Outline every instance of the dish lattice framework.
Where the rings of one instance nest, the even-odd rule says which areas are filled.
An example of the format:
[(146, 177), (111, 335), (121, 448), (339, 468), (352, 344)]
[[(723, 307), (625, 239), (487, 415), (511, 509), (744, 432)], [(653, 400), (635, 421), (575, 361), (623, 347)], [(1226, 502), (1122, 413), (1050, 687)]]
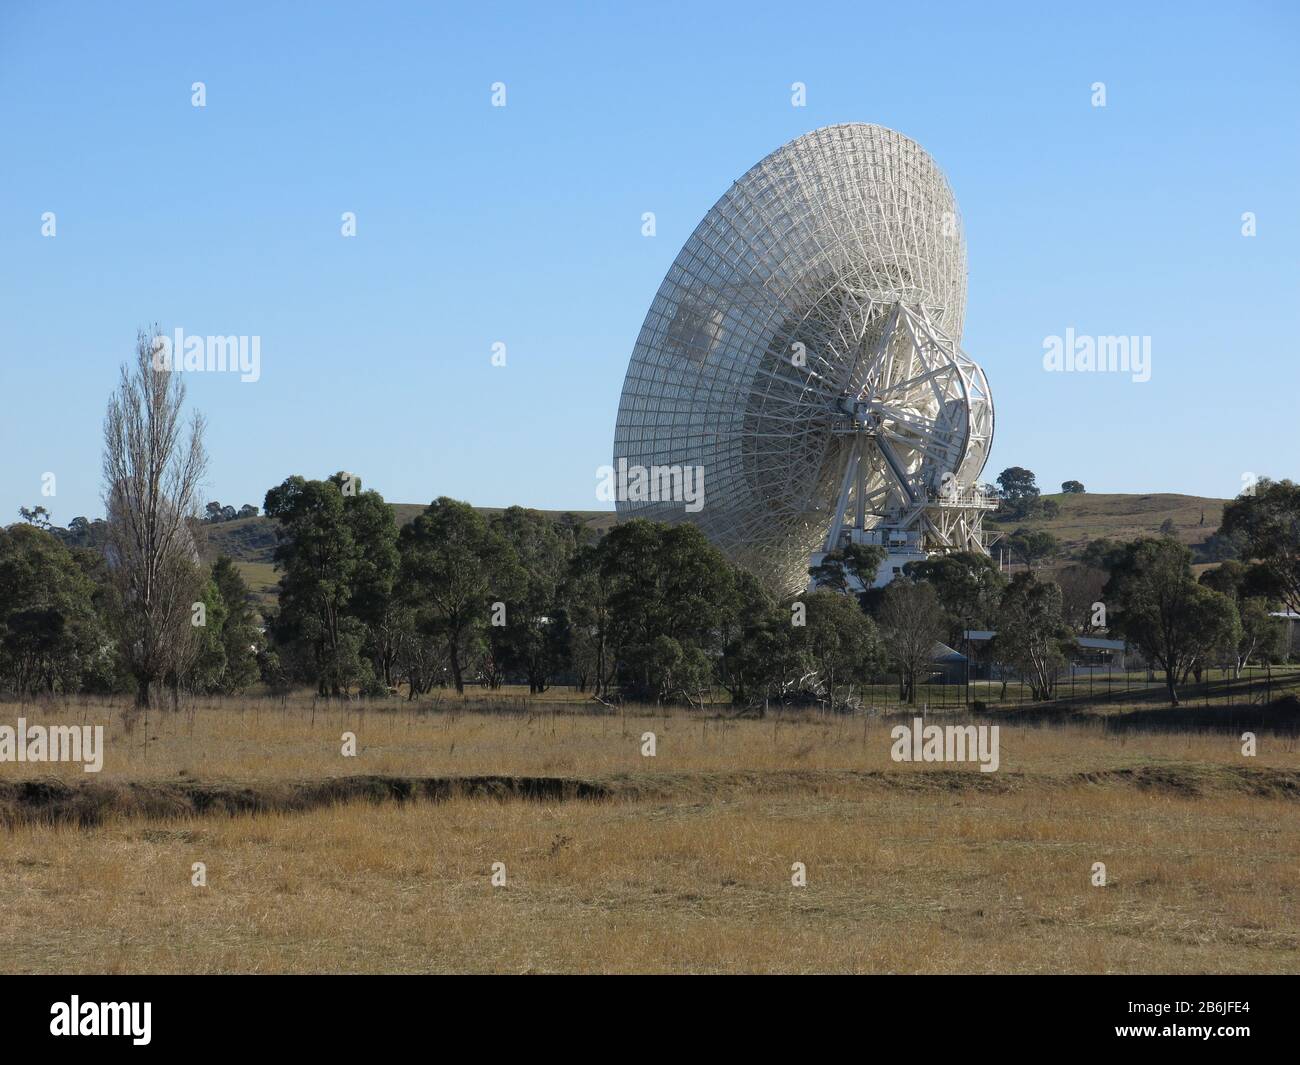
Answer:
[(687, 240), (654, 298), (633, 350), (619, 407), (614, 446), (615, 465), (703, 469), (703, 509), (691, 514), (679, 500), (617, 499), (618, 516), (696, 522), (726, 554), (786, 592), (806, 586), (809, 558), (849, 541), (888, 543), (908, 536), (916, 550), (986, 549), (979, 518), (990, 502), (976, 486), (993, 437), (993, 403), (983, 371), (959, 349), (966, 297), (965, 246), (958, 206), (940, 169), (916, 142), (880, 126), (853, 124), (827, 127), (799, 137), (757, 163), (721, 197)]

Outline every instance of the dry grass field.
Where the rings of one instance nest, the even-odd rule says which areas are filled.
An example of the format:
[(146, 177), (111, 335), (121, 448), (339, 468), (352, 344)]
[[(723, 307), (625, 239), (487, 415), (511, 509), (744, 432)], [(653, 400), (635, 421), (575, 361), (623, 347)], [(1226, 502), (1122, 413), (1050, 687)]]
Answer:
[[(95, 776), (75, 766), (0, 763), (1, 972), (1300, 972), (1300, 751), (1295, 737), (1260, 734), (1258, 756), (1246, 759), (1232, 733), (1111, 731), (1096, 725), (1002, 725), (999, 770), (895, 763), (889, 758), (891, 718), (785, 716), (755, 720), (648, 711), (596, 715), (562, 710), (482, 711), (448, 701), (435, 709), (372, 709), (254, 700), (205, 704), (123, 728), (120, 709), (84, 702), (47, 710), (0, 705), (0, 722), (107, 724), (105, 769)], [(356, 733), (357, 757), (340, 755), (342, 733)], [(1107, 886), (1090, 886), (1092, 863), (1106, 863)], [(206, 864), (207, 887), (190, 886), (193, 862)], [(82, 805), (43, 805), (50, 795), (81, 795)], [(657, 756), (641, 756), (642, 733), (656, 733)], [(807, 886), (791, 885), (794, 862), (806, 865)], [(505, 885), (491, 883), (496, 862), (504, 864)]]

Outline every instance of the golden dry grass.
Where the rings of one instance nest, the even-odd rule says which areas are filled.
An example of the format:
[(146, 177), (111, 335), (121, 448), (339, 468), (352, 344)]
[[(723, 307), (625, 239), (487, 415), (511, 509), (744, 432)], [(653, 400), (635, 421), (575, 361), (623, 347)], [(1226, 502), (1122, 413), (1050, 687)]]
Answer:
[[(278, 814), (155, 825), (126, 822), (93, 831), (17, 829), (8, 840), (0, 878), (8, 905), (0, 945), (0, 964), (6, 972), (551, 971), (858, 971), (933, 972), (1300, 971), (1296, 878), (1300, 832), (1295, 804), (1233, 798), (1214, 803), (1076, 788), (1048, 795), (842, 795), (750, 797), (724, 803), (536, 804), (468, 801), (400, 806), (353, 805), (296, 816)], [(1110, 887), (1088, 885), (1094, 861), (1107, 862)], [(790, 866), (797, 860), (808, 866), (808, 887), (791, 887)], [(194, 861), (207, 863), (209, 887), (189, 886)], [(492, 862), (505, 862), (507, 885), (490, 886)]]
[(1109, 539), (1125, 542), (1144, 536), (1157, 536), (1164, 521), (1171, 520), (1175, 527), (1174, 535), (1186, 545), (1202, 542), (1219, 528), (1226, 500), (1169, 493), (1140, 494), (1090, 493), (1079, 494), (1045, 493), (1042, 498), (1054, 500), (1060, 506), (1058, 515), (1051, 519), (1036, 517), (1009, 524), (1011, 528), (1021, 525), (1051, 531), (1070, 551), (1081, 549), (1090, 539)]
[[(128, 727), (119, 708), (107, 703), (54, 706), (0, 704), (0, 724), (13, 725), (20, 714), (31, 724), (103, 724), (106, 756), (98, 781), (158, 779), (309, 779), (362, 773), (411, 776), (462, 774), (579, 775), (786, 769), (907, 770), (889, 760), (889, 730), (911, 714), (872, 717), (816, 714), (772, 715), (762, 720), (643, 708), (595, 714), (543, 707), (525, 712), (478, 712), (461, 708), (473, 703), (447, 700), (436, 709), (397, 702), (375, 705), (252, 699), (204, 702), (182, 712), (156, 712)], [(1008, 723), (1001, 726), (1001, 771), (1007, 773), (1057, 774), (1168, 762), (1285, 767), (1300, 766), (1300, 742), (1293, 736), (1266, 737), (1255, 758), (1243, 759), (1236, 735), (1210, 732), (1156, 733), (1107, 732), (1101, 721), (1052, 727)], [(0, 781), (51, 776), (74, 782), (92, 776), (73, 764), (0, 763)], [(641, 756), (641, 736), (655, 732), (658, 753), (653, 759)], [(357, 757), (342, 756), (343, 735), (356, 735)]]
[[(0, 831), (0, 972), (713, 972), (1300, 972), (1300, 801), (1251, 794), (1238, 786), (1241, 766), (1293, 772), (1300, 763), (1295, 740), (1261, 735), (1259, 756), (1246, 760), (1230, 735), (1106, 734), (1096, 727), (1003, 728), (1001, 772), (895, 765), (888, 758), (888, 723), (858, 719), (706, 720), (678, 713), (619, 716), (326, 711), (248, 703), (150, 719), (148, 750), (141, 725), (114, 740), (102, 777), (122, 783), (187, 776), (266, 782), (360, 773), (428, 775), (481, 773), (570, 775), (654, 784), (616, 800), (351, 803), (305, 812), (176, 819), (115, 819), (97, 827), (27, 825)], [(1155, 770), (1171, 786), (1135, 788), (1124, 770)], [(337, 737), (347, 729), (359, 735), (359, 758), (340, 758)], [(638, 753), (644, 730), (658, 734), (657, 758)], [(208, 887), (190, 886), (192, 863), (207, 863)], [(1109, 886), (1091, 887), (1090, 869), (1105, 861)], [(791, 864), (806, 863), (808, 886), (791, 886)], [(1, 783), (37, 768), (0, 764)], [(507, 884), (491, 886), (492, 862), (505, 862)], [(17, 707), (0, 707), (0, 723), (12, 723)]]

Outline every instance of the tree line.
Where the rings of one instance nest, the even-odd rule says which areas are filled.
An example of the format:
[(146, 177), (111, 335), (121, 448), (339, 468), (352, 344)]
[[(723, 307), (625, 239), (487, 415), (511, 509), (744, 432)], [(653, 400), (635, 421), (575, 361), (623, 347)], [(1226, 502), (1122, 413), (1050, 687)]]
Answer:
[[(810, 570), (810, 590), (782, 597), (724, 557), (694, 525), (628, 521), (601, 535), (573, 514), (556, 518), (517, 506), (489, 516), (460, 501), (439, 497), (402, 528), (382, 496), (345, 471), (319, 480), (293, 475), (267, 491), (262, 510), (276, 526), (278, 583), (274, 605), (259, 611), (231, 559), (201, 562), (198, 489), (206, 469), (202, 418), (183, 420), (184, 388), (179, 375), (151, 366), (152, 332), (140, 332), (134, 365), (125, 366), (105, 420), (105, 519), (56, 530), (43, 508), (23, 509), (23, 521), (0, 531), (0, 684), (15, 693), (130, 692), (140, 708), (189, 692), (233, 694), (261, 684), (275, 693), (306, 685), (322, 696), (421, 697), (435, 690), (525, 684), (534, 695), (562, 683), (597, 698), (697, 704), (722, 697), (738, 707), (817, 704), (840, 709), (864, 704), (870, 685), (888, 678), (904, 702), (914, 702), (933, 669), (937, 645), (961, 648), (970, 629), (996, 632), (979, 653), (1028, 685), (1036, 699), (1051, 699), (1080, 635), (1101, 633), (1124, 638), (1165, 674), (1169, 695), (1206, 668), (1278, 660), (1287, 653), (1274, 611), (1283, 606), (1300, 614), (1300, 485), (1265, 480), (1227, 505), (1220, 532), (1246, 556), (1194, 577), (1190, 550), (1166, 534), (1119, 544), (1095, 540), (1051, 581), (1028, 569), (1008, 578), (987, 555), (961, 552), (913, 562), (885, 588), (872, 587), (885, 556), (880, 548), (852, 544)], [(1022, 470), (1005, 478), (1004, 491), (1033, 494)]]
[[(856, 546), (828, 556), (811, 574), (814, 591), (776, 597), (747, 571), (728, 562), (695, 526), (629, 521), (599, 536), (574, 515), (550, 516), (516, 506), (489, 517), (460, 501), (440, 497), (402, 529), (383, 498), (347, 473), (320, 480), (292, 476), (266, 493), (265, 511), (278, 527), (276, 603), (257, 618), (247, 586), (228, 557), (205, 567), (190, 559), (180, 610), (152, 613), (100, 550), (65, 545), (52, 531), (21, 523), (0, 532), (0, 677), (16, 692), (135, 691), (157, 686), (160, 693), (238, 693), (260, 683), (276, 692), (307, 685), (323, 696), (420, 697), (435, 690), (524, 684), (535, 694), (561, 683), (600, 698), (688, 704), (722, 697), (739, 707), (814, 704), (842, 708), (863, 705), (866, 686), (891, 677), (901, 701), (912, 702), (931, 671), (937, 644), (963, 648), (968, 630), (993, 630), (997, 636), (978, 653), (1029, 687), (1035, 699), (1052, 699), (1079, 634), (1103, 634), (1126, 639), (1163, 673), (1173, 702), (1179, 686), (1208, 667), (1232, 668), (1285, 657), (1282, 625), (1272, 611), (1300, 600), (1295, 568), (1274, 553), (1251, 565), (1229, 561), (1195, 579), (1189, 549), (1167, 536), (1097, 547), (1052, 581), (1026, 570), (1008, 579), (987, 555), (955, 553), (912, 563), (886, 588), (870, 587), (883, 558), (880, 548)], [(1281, 481), (1230, 505), (1224, 523), (1261, 537), (1279, 532), (1266, 513), (1296, 507), (1297, 486)], [(149, 655), (144, 633), (151, 623), (170, 636)]]

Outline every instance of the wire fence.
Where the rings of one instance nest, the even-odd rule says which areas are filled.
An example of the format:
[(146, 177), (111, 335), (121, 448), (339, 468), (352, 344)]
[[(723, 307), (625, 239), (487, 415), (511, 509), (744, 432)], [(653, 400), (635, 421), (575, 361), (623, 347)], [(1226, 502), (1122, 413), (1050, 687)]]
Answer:
[[(1092, 668), (1081, 667), (1059, 676), (1049, 699), (1036, 699), (1031, 685), (1014, 675), (990, 679), (935, 677), (917, 686), (913, 705), (939, 710), (983, 706), (1002, 709), (1032, 704), (1055, 703), (1065, 706), (1122, 705), (1157, 707), (1170, 705), (1170, 697), (1164, 674), (1159, 671)], [(1217, 668), (1203, 671), (1176, 685), (1179, 705), (1235, 707), (1266, 704), (1289, 693), (1300, 693), (1300, 666), (1250, 666), (1237, 671)], [(904, 707), (898, 683), (883, 678), (861, 689), (861, 699), (866, 706), (895, 708)]]

